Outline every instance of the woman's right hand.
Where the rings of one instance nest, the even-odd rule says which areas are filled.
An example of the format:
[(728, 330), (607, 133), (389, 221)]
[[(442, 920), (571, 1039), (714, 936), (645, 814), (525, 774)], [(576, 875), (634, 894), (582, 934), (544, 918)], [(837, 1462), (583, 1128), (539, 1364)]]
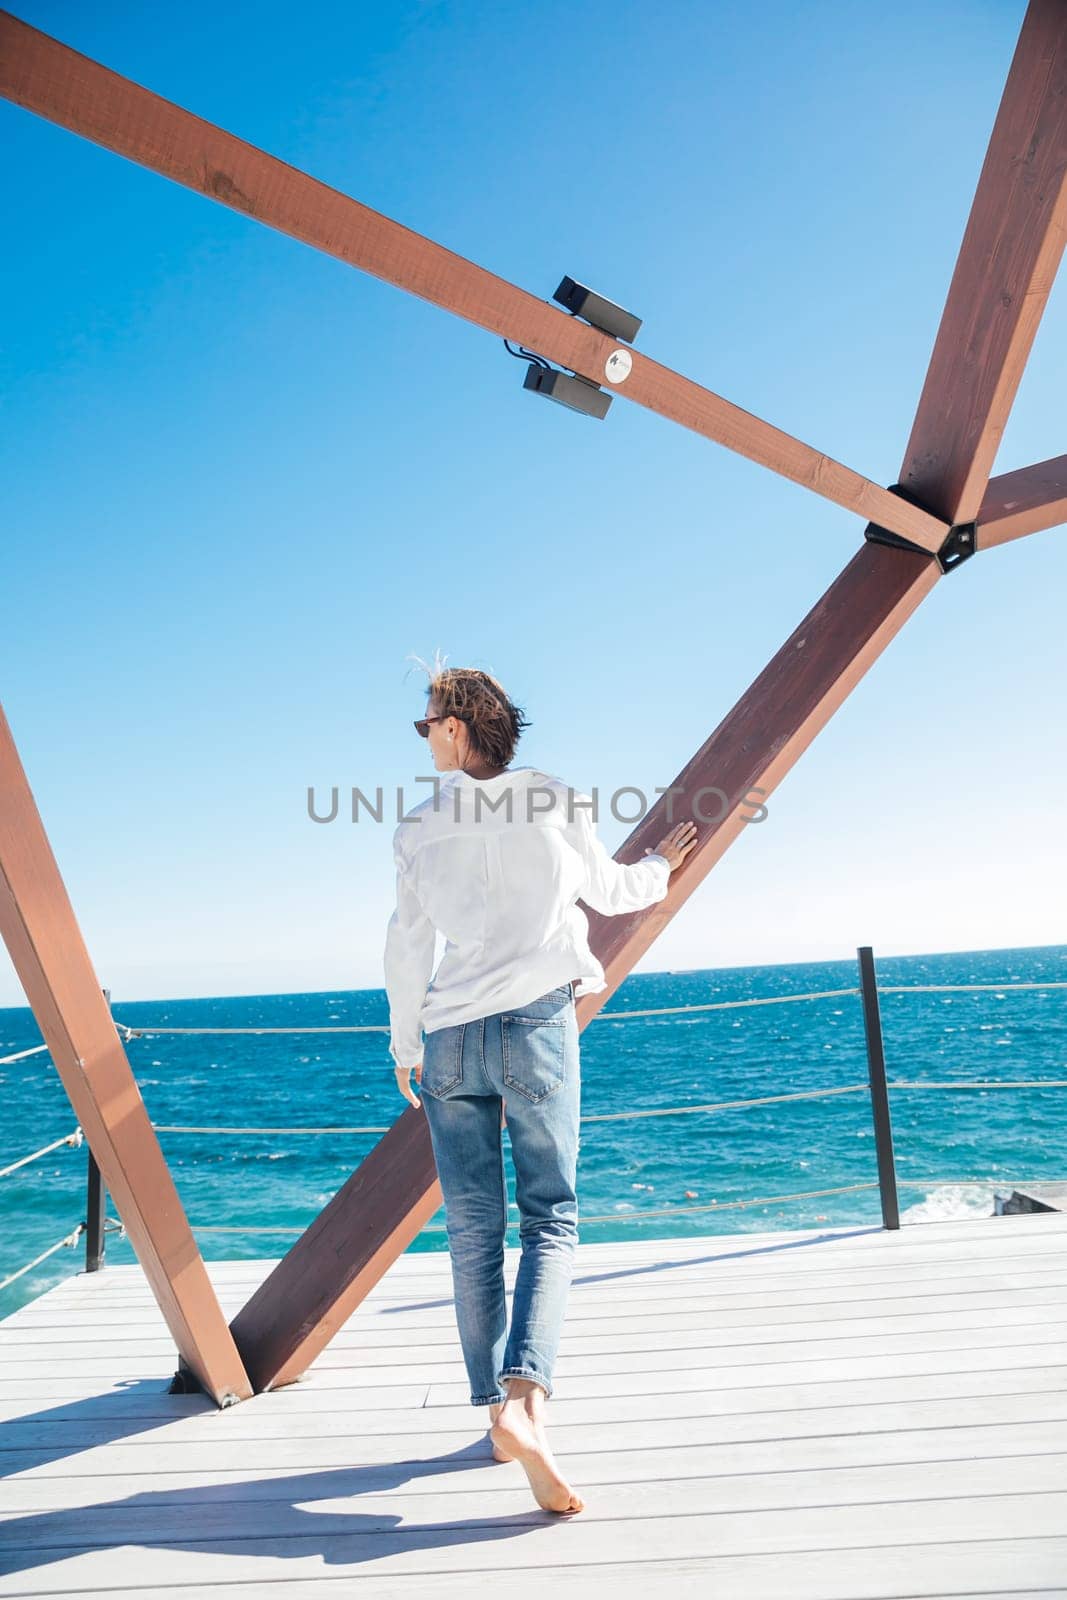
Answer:
[[(655, 852), (664, 856), (670, 864), (672, 872), (697, 843), (695, 822), (687, 821), (678, 824), (667, 833), (655, 848)], [(646, 855), (653, 852), (646, 848)]]

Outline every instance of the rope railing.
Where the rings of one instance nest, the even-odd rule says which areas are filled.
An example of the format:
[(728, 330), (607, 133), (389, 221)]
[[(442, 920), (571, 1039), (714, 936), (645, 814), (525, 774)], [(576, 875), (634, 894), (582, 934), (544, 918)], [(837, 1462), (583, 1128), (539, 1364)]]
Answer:
[[(775, 1095), (671, 1107), (634, 1109), (617, 1112), (583, 1114), (579, 1122), (605, 1122), (634, 1119), (710, 1113), (868, 1092), (869, 1085), (861, 1083)], [(152, 1128), (158, 1133), (265, 1136), (272, 1135), (321, 1136), (326, 1135), (381, 1134), (390, 1132), (391, 1125), (341, 1125), (319, 1126), (297, 1125), (258, 1126), (248, 1125), (170, 1125), (153, 1123)], [(999, 1089), (1067, 1087), (1067, 1080), (1037, 1079), (1033, 1080), (980, 1080), (973, 1082), (893, 1082), (887, 1086), (893, 1089)], [(2, 1177), (62, 1146), (80, 1146), (85, 1138), (79, 1126), (74, 1132), (47, 1145), (0, 1170)]]
[[(0, 1281), (0, 1292), (64, 1247), (73, 1247), (88, 1230), (87, 1222), (80, 1222), (72, 1232), (36, 1257), (24, 1266)], [(119, 1219), (107, 1218), (104, 1223), (104, 1232), (115, 1232), (120, 1238), (125, 1236), (126, 1232), (125, 1226)]]
[(60, 1138), (32, 1153), (17, 1160), (6, 1167), (0, 1170), (0, 1178), (4, 1177), (35, 1160), (39, 1159), (56, 1149), (65, 1146), (81, 1147), (84, 1137), (82, 1130), (79, 1125), (71, 1134)]
[[(389, 1033), (389, 1024), (288, 1026), (284, 1027), (258, 1027), (254, 1026), (218, 1028), (156, 1026), (145, 1024), (137, 1028), (116, 1021), (116, 1026), (127, 1038), (163, 1035), (289, 1035)], [(753, 1007), (849, 996), (860, 993), (855, 987), (792, 995), (700, 1003), (671, 1007), (632, 1009), (624, 1011), (599, 1011), (590, 1021), (596, 1021)]]
[[(104, 1193), (101, 1189), (101, 1199), (96, 1216), (82, 1222), (70, 1233), (22, 1267), (0, 1280), (0, 1293), (63, 1248), (73, 1246), (83, 1235), (87, 1236), (87, 1270), (94, 1270), (101, 1260), (104, 1236), (114, 1230), (120, 1238), (126, 1235), (125, 1225), (120, 1219), (106, 1218), (104, 1214)], [(5, 1177), (58, 1149), (65, 1147), (80, 1148), (84, 1142), (84, 1133), (80, 1125), (70, 1133), (0, 1169), (0, 1178)], [(91, 1150), (89, 1154), (90, 1169), (95, 1168)]]
[[(584, 1114), (579, 1120), (586, 1123), (719, 1113), (862, 1093), (871, 1093), (879, 1160), (879, 1179), (791, 1194), (613, 1212), (581, 1218), (586, 1223), (636, 1222), (760, 1206), (768, 1207), (879, 1188), (885, 1227), (899, 1227), (895, 1187), (989, 1187), (995, 1180), (912, 1178), (897, 1181), (894, 1171), (887, 1091), (987, 1091), (1066, 1088), (1067, 1078), (887, 1081), (877, 1010), (880, 995), (935, 994), (992, 992), (1002, 999), (1015, 992), (1067, 990), (1067, 980), (996, 983), (879, 985), (875, 982), (872, 951), (864, 946), (860, 951), (860, 986), (782, 995), (597, 1012), (589, 1021), (621, 1021), (637, 1018), (668, 1017), (862, 996), (870, 1078), (866, 1082), (722, 1101)], [(134, 1027), (113, 1019), (117, 1033), (125, 1041), (158, 1036), (294, 1036), (332, 1034), (389, 1034), (389, 1024), (315, 1024), (290, 1026), (188, 1027), (148, 1024)], [(155, 1133), (221, 1136), (331, 1136), (387, 1134), (394, 1124), (313, 1126), (176, 1125), (152, 1123)], [(197, 1232), (215, 1234), (283, 1235), (304, 1233), (304, 1227), (259, 1225), (194, 1225)], [(0, 1169), (2, 1178), (64, 1146), (80, 1146), (85, 1138), (81, 1127)], [(0, 1283), (0, 1291), (60, 1250), (74, 1244), (90, 1227), (83, 1224)], [(99, 1188), (99, 1205), (90, 1206), (93, 1240), (102, 1262), (102, 1236), (111, 1227), (125, 1234), (123, 1223), (104, 1218), (104, 1190)], [(44, 1044), (1, 1057), (1, 1067), (48, 1051)], [(444, 1231), (448, 1224), (424, 1224), (430, 1231)]]
[(887, 1087), (893, 1090), (942, 1090), (1046, 1088), (1060, 1088), (1067, 1087), (1067, 1079), (1028, 1079), (1026, 1080), (986, 1080), (936, 1081), (932, 1080), (890, 1081)]
[(73, 1247), (86, 1230), (86, 1224), (80, 1223), (71, 1233), (43, 1252), (23, 1267), (12, 1273), (0, 1281), (0, 1292), (64, 1247)]
[[(580, 1122), (602, 1122), (708, 1113), (869, 1092), (869, 1084), (860, 1083), (777, 1095), (682, 1106), (584, 1114), (579, 1117)], [(274, 1126), (169, 1125), (152, 1123), (157, 1133), (249, 1135), (328, 1135), (383, 1134), (389, 1132), (392, 1125)], [(1067, 1087), (1067, 1080), (1038, 1079), (1034, 1080), (980, 1080), (973, 1082), (894, 1082), (887, 1084), (890, 1089), (1002, 1089)]]
[[(289, 1035), (389, 1033), (389, 1024), (288, 1026), (284, 1027), (258, 1026), (206, 1028), (143, 1024), (137, 1028), (117, 1021), (115, 1026), (126, 1039), (164, 1035), (218, 1036), (237, 1035)], [(678, 1006), (599, 1011), (589, 1021), (596, 1022), (768, 1006), (859, 995), (861, 991), (857, 986), (806, 993), (687, 1004)], [(1017, 991), (1067, 988), (1067, 980), (1054, 980), (1046, 983), (1024, 982), (1003, 984), (913, 985), (879, 985), (879, 994), (988, 991), (1008, 993)]]
[(989, 991), (1005, 994), (1018, 991), (1067, 988), (1067, 980), (1050, 980), (1046, 982), (1032, 981), (1011, 981), (1007, 983), (961, 984), (900, 985), (896, 986), (878, 984), (878, 993), (943, 992), (952, 992)]
[(4, 1057), (0, 1057), (0, 1066), (11, 1064), (37, 1054), (45, 1052), (50, 1048), (43, 1043), (42, 1045), (21, 1051), (15, 1053)]
[[(644, 1221), (653, 1218), (735, 1209), (752, 1206), (782, 1204), (803, 1199), (820, 1198), (879, 1187), (876, 1180), (831, 1188), (785, 1195), (720, 1202), (715, 1201), (703, 1204), (680, 1207), (663, 1207), (646, 1210), (588, 1216), (579, 1214), (579, 1223)], [(239, 1225), (203, 1225), (191, 1224), (195, 1232), (219, 1234), (302, 1234), (306, 1229), (297, 1227), (257, 1225), (246, 1227)], [(421, 1231), (446, 1231), (447, 1224), (426, 1223)], [(519, 1226), (519, 1218), (508, 1220), (507, 1227)]]
[[(779, 1195), (669, 1207), (662, 1207), (594, 1215), (579, 1214), (579, 1224), (642, 1222), (646, 1220), (790, 1203), (801, 1200), (824, 1198), (878, 1188), (877, 1179), (836, 1187)], [(196, 1233), (231, 1235), (300, 1235), (306, 1231), (305, 1227), (258, 1225), (203, 1225), (192, 1223)], [(996, 1186), (993, 1179), (931, 1178), (898, 1180), (899, 1186), (912, 1188), (957, 1187), (991, 1188)], [(425, 1223), (420, 1231), (447, 1231), (447, 1224)], [(517, 1218), (508, 1220), (507, 1228), (520, 1225)], [(1027, 1180), (1017, 1180), (1024, 1187), (1030, 1186)]]
[[(579, 1216), (580, 1224), (643, 1222), (673, 1217), (791, 1203), (802, 1200), (825, 1198), (877, 1188), (877, 1180), (787, 1194), (690, 1205)], [(192, 1223), (193, 1232), (200, 1234), (239, 1236), (299, 1236), (306, 1231), (305, 1227), (288, 1225), (205, 1225)], [(86, 1230), (86, 1224), (82, 1223), (69, 1234), (21, 1268), (0, 1281), (1, 1291), (64, 1247), (73, 1247)], [(922, 1188), (939, 1187), (995, 1187), (994, 1180), (983, 1180), (929, 1177), (897, 1181), (900, 1187)], [(420, 1231), (446, 1232), (447, 1224), (425, 1223)], [(113, 1228), (122, 1236), (126, 1231), (120, 1222), (108, 1218), (106, 1226), (109, 1231)], [(518, 1226), (520, 1219), (508, 1219), (507, 1228)]]

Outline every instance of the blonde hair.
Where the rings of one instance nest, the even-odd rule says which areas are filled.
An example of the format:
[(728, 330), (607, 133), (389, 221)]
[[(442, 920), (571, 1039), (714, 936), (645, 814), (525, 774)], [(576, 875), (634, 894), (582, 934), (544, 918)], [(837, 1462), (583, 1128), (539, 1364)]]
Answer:
[(456, 716), (466, 727), (472, 752), (487, 765), (506, 767), (513, 758), (516, 746), (524, 728), (531, 726), (522, 709), (513, 702), (497, 679), (488, 673), (475, 668), (448, 668), (438, 649), (431, 665), (416, 656), (411, 658), (427, 673), (427, 694), (434, 702), (440, 716)]

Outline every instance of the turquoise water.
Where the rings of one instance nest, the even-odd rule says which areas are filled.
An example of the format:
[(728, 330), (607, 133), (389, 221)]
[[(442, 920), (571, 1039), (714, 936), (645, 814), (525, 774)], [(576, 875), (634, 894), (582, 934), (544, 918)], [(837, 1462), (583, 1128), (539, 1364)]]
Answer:
[[(869, 1098), (861, 1093), (728, 1111), (583, 1124), (579, 1168), (580, 1236), (589, 1241), (879, 1222), (878, 1189), (779, 1202), (775, 1197), (874, 1181), (876, 1173)], [(866, 1058), (859, 996), (611, 1022), (603, 1013), (582, 1034), (583, 1114), (692, 1105), (866, 1082)], [(127, 1053), (153, 1123), (187, 1125), (386, 1125), (403, 1110), (383, 1033), (358, 1035), (146, 1036), (130, 1040)], [(882, 994), (881, 1009), (889, 1078), (961, 1081), (1067, 1078), (1067, 987), (1067, 945), (877, 959), (878, 984), (992, 984), (1000, 987), (971, 993)], [(903, 1221), (992, 1212), (992, 1197), (1021, 1181), (1067, 1177), (1067, 1089), (896, 1091), (891, 1103), (899, 1181)], [(232, 1135), (162, 1133), (161, 1143), (205, 1257), (278, 1257), (296, 1235), (202, 1232), (200, 1225), (303, 1229), (347, 1178), (380, 1135)], [(385, 992), (378, 990), (128, 1003), (113, 995), (114, 1017), (132, 1027), (281, 1027), (383, 1023)], [(71, 1231), (85, 1215), (85, 1149), (64, 1148), (0, 1180), (0, 1280)], [(609, 1002), (608, 1011), (793, 995), (858, 986), (856, 962), (833, 962), (632, 975)], [(0, 1167), (73, 1130), (76, 1122), (49, 1056), (45, 1053), (0, 1068)], [(1, 1316), (84, 1265), (84, 1243), (56, 1255), (0, 1293)], [(41, 1043), (31, 1011), (0, 1009), (0, 1056)], [(440, 1211), (410, 1249), (447, 1249)], [(135, 1260), (127, 1240), (111, 1235), (106, 1258), (117, 1264)], [(740, 1209), (713, 1209), (741, 1199), (767, 1202)], [(1028, 981), (1051, 987), (1010, 992)]]

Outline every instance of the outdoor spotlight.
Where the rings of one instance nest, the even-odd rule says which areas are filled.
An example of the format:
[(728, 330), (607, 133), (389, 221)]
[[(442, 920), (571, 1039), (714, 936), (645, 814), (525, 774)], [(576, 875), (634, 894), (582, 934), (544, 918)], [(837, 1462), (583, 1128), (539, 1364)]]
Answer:
[(524, 382), (524, 388), (541, 394), (565, 406), (598, 419), (604, 419), (614, 397), (588, 380), (535, 362), (530, 362)]
[(641, 320), (612, 302), (566, 275), (552, 298), (573, 314), (617, 339), (632, 344), (641, 326)]

